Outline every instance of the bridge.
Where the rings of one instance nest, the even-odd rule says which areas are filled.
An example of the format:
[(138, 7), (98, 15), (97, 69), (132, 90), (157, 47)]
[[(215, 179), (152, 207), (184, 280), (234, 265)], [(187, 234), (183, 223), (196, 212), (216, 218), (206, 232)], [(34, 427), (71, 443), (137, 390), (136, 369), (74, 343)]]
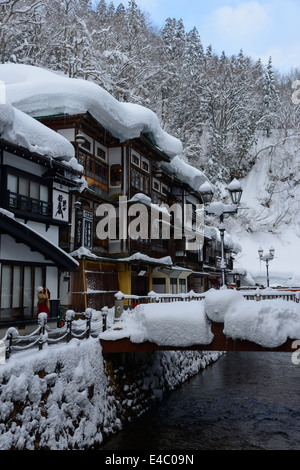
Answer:
[[(132, 339), (125, 322), (116, 323), (104, 334), (100, 338), (103, 353), (122, 353), (128, 352), (185, 350), (200, 351), (245, 351), (294, 352), (300, 345), (300, 291), (296, 289), (292, 290), (257, 289), (250, 291), (233, 291), (228, 289), (221, 291), (210, 291), (204, 294), (196, 294), (192, 292), (185, 294), (171, 295), (150, 293), (146, 298), (120, 294), (116, 296), (123, 307), (127, 302), (127, 306), (142, 304), (140, 308), (144, 323), (148, 327), (150, 339), (146, 337), (144, 341)], [(174, 326), (177, 321), (184, 337), (191, 337), (191, 344), (181, 344)], [(199, 343), (195, 340), (198, 330), (202, 339)], [(204, 334), (200, 333), (204, 330), (210, 330)], [(183, 321), (191, 324), (186, 326)], [(158, 332), (163, 327), (164, 331)], [(172, 332), (168, 331), (173, 328)]]
[(294, 339), (287, 339), (287, 341), (278, 347), (265, 347), (248, 340), (234, 340), (227, 337), (223, 332), (224, 324), (220, 323), (212, 323), (211, 328), (214, 338), (210, 344), (195, 344), (188, 346), (159, 345), (153, 342), (147, 341), (140, 343), (134, 343), (128, 338), (122, 338), (115, 340), (110, 340), (100, 339), (103, 354), (114, 353), (123, 353), (153, 351), (241, 351), (262, 352), (266, 351), (271, 352), (294, 352), (300, 345), (300, 340), (298, 346), (297, 346)]
[(213, 289), (203, 294), (197, 294), (192, 291), (186, 294), (161, 294), (151, 293), (143, 297), (125, 295), (119, 292), (116, 297), (115, 308), (104, 307), (94, 318), (92, 308), (77, 314), (72, 310), (66, 311), (65, 326), (49, 331), (46, 314), (39, 314), (37, 329), (27, 336), (19, 336), (17, 328), (9, 328), (0, 342), (0, 361), (10, 358), (11, 354), (27, 349), (36, 348), (42, 350), (47, 344), (52, 345), (62, 342), (69, 342), (73, 337), (82, 340), (91, 337), (99, 339), (104, 354), (151, 351), (247, 351), (294, 352), (300, 350), (300, 289), (277, 291), (270, 289), (248, 291), (224, 290), (217, 291)]

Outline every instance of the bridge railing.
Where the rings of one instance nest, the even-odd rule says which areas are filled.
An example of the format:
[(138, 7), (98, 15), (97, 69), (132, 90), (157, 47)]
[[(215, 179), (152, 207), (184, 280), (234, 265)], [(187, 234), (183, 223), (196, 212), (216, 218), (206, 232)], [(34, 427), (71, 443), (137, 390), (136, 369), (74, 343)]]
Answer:
[(157, 293), (153, 291), (149, 292), (147, 296), (128, 295), (123, 293), (119, 291), (115, 296), (115, 309), (124, 310), (130, 310), (134, 308), (140, 304), (159, 303), (180, 302), (188, 302), (192, 300), (196, 300), (200, 301), (205, 299), (205, 293), (196, 293), (193, 291), (186, 293), (175, 294)]
[(256, 291), (240, 291), (247, 300), (258, 300), (256, 301), (265, 300), (269, 300), (280, 299), (284, 300), (289, 301), (299, 302), (300, 296), (300, 291), (273, 291), (269, 289), (262, 290), (258, 289), (254, 290)]
[[(193, 290), (187, 293), (175, 294), (156, 293), (152, 291), (146, 296), (129, 295), (118, 292), (115, 296), (115, 318), (118, 319), (124, 310), (131, 310), (140, 304), (173, 302), (183, 301), (185, 302), (194, 300), (201, 301), (205, 299), (205, 293), (195, 293)], [(251, 290), (238, 290), (241, 292), (245, 299), (259, 301), (269, 299), (281, 299), (287, 301), (299, 302), (300, 298), (300, 291), (292, 291), (288, 290), (284, 291), (280, 291), (269, 289), (255, 289)]]
[(47, 313), (40, 313), (38, 317), (38, 325), (37, 329), (28, 335), (19, 336), (17, 328), (12, 327), (8, 329), (4, 337), (0, 343), (5, 345), (5, 358), (8, 360), (12, 353), (32, 349), (36, 347), (41, 351), (47, 345), (71, 341), (72, 338), (85, 339), (105, 331), (107, 327), (107, 321), (108, 307), (104, 307), (101, 312), (101, 317), (98, 319), (92, 319), (92, 309), (88, 308), (83, 314), (84, 319), (75, 320), (75, 312), (72, 310), (68, 310), (65, 315), (65, 326), (52, 330), (47, 325)]
[[(40, 351), (47, 345), (63, 342), (69, 342), (72, 338), (83, 339), (98, 335), (106, 330), (107, 324), (108, 307), (104, 307), (101, 311), (101, 317), (95, 320), (92, 316), (93, 309), (89, 308), (80, 316), (84, 317), (75, 321), (75, 312), (72, 310), (68, 310), (65, 315), (65, 324), (63, 327), (51, 330), (47, 324), (47, 315), (42, 313), (38, 315), (38, 328), (29, 335), (20, 336), (17, 329), (13, 327), (8, 329), (5, 336), (0, 341), (0, 355), (4, 346), (6, 360), (10, 357), (13, 352), (28, 350), (37, 347)], [(114, 320), (118, 321), (124, 310), (131, 310), (140, 304), (175, 302), (201, 301), (205, 299), (205, 293), (197, 293), (190, 291), (189, 293), (175, 294), (162, 294), (151, 292), (146, 296), (126, 295), (119, 291), (115, 296)], [(274, 291), (257, 289), (252, 291), (240, 291), (247, 300), (253, 300), (258, 301), (268, 299), (281, 299), (287, 301), (300, 302), (300, 290), (296, 291)]]

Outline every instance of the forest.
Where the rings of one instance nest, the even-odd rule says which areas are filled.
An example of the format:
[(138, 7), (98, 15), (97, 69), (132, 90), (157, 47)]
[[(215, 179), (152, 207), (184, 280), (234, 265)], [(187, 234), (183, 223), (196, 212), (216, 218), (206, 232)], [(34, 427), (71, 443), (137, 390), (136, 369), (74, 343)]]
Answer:
[[(154, 25), (149, 15), (139, 8), (135, 0), (129, 0), (127, 8), (121, 3), (115, 6), (114, 2), (82, 0), (0, 0), (0, 63), (15, 62), (48, 68), (71, 77), (94, 81), (120, 101), (136, 103), (151, 109), (157, 114), (164, 129), (181, 140), (184, 147), (183, 158), (208, 174), (212, 182), (229, 180), (234, 177), (242, 178), (249, 173), (261, 151), (268, 146), (268, 139), (276, 132), (280, 134), (280, 143), (299, 135), (300, 107), (292, 102), (292, 84), (299, 76), (299, 70), (291, 70), (289, 74), (283, 75), (273, 69), (272, 58), (265, 64), (244, 55), (237, 45), (237, 54), (229, 57), (223, 52), (219, 55), (214, 52), (212, 44), (204, 49), (201, 39), (201, 33), (195, 27), (190, 31), (186, 31), (182, 19), (166, 18), (164, 26), (160, 29)], [(263, 138), (263, 148), (256, 145), (258, 139)], [(272, 140), (271, 149), (277, 143)]]

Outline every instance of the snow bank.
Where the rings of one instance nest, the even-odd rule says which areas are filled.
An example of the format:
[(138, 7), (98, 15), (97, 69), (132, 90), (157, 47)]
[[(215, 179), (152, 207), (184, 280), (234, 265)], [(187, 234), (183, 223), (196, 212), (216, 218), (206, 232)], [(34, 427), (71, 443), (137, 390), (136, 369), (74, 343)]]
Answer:
[(128, 337), (134, 343), (141, 343), (145, 341), (149, 341), (162, 346), (176, 346), (181, 347), (190, 346), (194, 344), (210, 344), (213, 338), (210, 328), (210, 323), (205, 313), (204, 302), (198, 301), (192, 301), (188, 302), (176, 302), (153, 304), (143, 304), (139, 305), (130, 313), (124, 312), (119, 323), (122, 330), (116, 330), (110, 329), (100, 335), (100, 338), (107, 340), (116, 340), (121, 338)]
[(34, 117), (62, 114), (67, 114), (71, 115), (89, 112), (98, 122), (115, 136), (122, 141), (139, 137), (142, 132), (153, 134), (157, 146), (169, 156), (173, 157), (182, 152), (182, 145), (179, 140), (165, 132), (161, 127), (157, 115), (150, 110), (136, 104), (119, 102), (103, 89), (94, 83), (85, 80), (68, 78), (48, 70), (28, 65), (12, 64), (1, 64), (0, 69), (0, 78), (6, 85), (7, 100), (17, 108)]
[(264, 347), (272, 348), (277, 347), (285, 343), (288, 338), (293, 339), (300, 339), (300, 303), (279, 299), (257, 300), (246, 300), (241, 292), (233, 290), (216, 290), (212, 289), (206, 293), (205, 302), (205, 310), (208, 317), (212, 321), (224, 323), (224, 334), (233, 339), (248, 340)]
[(300, 339), (300, 309), (299, 304), (278, 299), (272, 300), (262, 300), (259, 302), (246, 300), (242, 303), (236, 303), (225, 313), (224, 334), (234, 339), (248, 340), (265, 347), (271, 348), (281, 346), (288, 338), (295, 339)]
[(142, 323), (147, 333), (147, 339), (151, 342), (161, 345), (170, 346), (168, 345), (181, 346), (190, 346), (194, 344), (210, 344), (213, 338), (210, 328), (210, 323), (205, 315), (204, 302), (198, 301), (190, 301), (187, 307), (185, 302), (180, 302), (165, 304), (159, 304), (154, 306), (150, 304), (146, 305), (141, 305), (136, 308), (137, 315), (141, 315)]
[[(138, 305), (130, 316), (125, 321), (125, 328), (121, 334), (129, 337), (132, 342), (139, 343), (146, 341), (153, 342), (161, 346), (189, 346), (195, 344), (210, 344), (213, 338), (210, 328), (210, 323), (205, 314), (204, 307), (204, 303), (197, 301), (192, 301), (187, 304), (183, 302)], [(107, 336), (112, 338), (111, 333), (107, 332)], [(101, 335), (103, 339), (107, 337)]]
[(217, 359), (223, 353), (209, 352), (155, 352), (147, 357), (138, 355), (134, 359), (131, 355), (123, 358), (122, 364), (118, 363), (118, 358), (107, 367), (103, 359), (99, 339), (81, 340), (74, 339), (68, 344), (52, 346), (42, 351), (33, 350), (14, 354), (7, 363), (0, 368), (0, 450), (48, 450), (91, 449), (95, 445), (101, 444), (103, 438), (119, 431), (127, 421), (145, 412), (157, 399), (161, 399), (166, 391), (173, 389)]
[(205, 293), (205, 311), (208, 317), (212, 321), (217, 322), (224, 323), (225, 319), (226, 312), (230, 311), (237, 304), (239, 305), (245, 301), (243, 294), (239, 291), (224, 289), (218, 290), (212, 289)]
[(46, 156), (62, 159), (70, 163), (75, 170), (82, 171), (82, 167), (78, 165), (77, 161), (74, 156), (74, 148), (70, 142), (54, 131), (48, 128), (23, 112), (15, 108), (10, 104), (0, 104), (0, 132), (1, 138), (15, 144), (25, 148), (33, 152)]
[[(98, 340), (91, 339), (82, 341), (73, 340), (67, 345), (51, 347), (39, 352), (33, 351), (16, 354), (0, 369), (1, 397), (0, 418), (0, 450), (8, 450), (12, 448), (33, 450), (37, 441), (40, 448), (48, 448), (58, 450), (73, 448), (79, 444), (80, 448), (87, 446), (96, 439), (102, 440), (100, 427), (112, 429), (115, 424), (114, 415), (115, 411), (106, 400), (108, 379), (105, 373), (100, 344)], [(13, 412), (15, 406), (17, 422), (7, 429), (5, 424)], [(89, 388), (93, 393), (88, 394)], [(20, 406), (19, 412), (16, 403)]]

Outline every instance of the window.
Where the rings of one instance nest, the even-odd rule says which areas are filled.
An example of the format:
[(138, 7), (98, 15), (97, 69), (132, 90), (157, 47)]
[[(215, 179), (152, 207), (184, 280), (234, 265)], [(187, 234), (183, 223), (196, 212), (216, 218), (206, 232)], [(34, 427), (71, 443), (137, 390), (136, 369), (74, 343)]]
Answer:
[(142, 164), (141, 168), (148, 173), (149, 173), (149, 162), (147, 160), (143, 159), (142, 159)]
[(36, 303), (37, 305), (36, 291), (37, 287), (44, 284), (45, 276), (45, 267), (39, 267), (15, 265), (7, 265), (3, 264), (1, 271), (0, 300), (0, 320), (19, 319), (28, 319), (36, 317)]
[(162, 194), (167, 195), (167, 194), (169, 191), (169, 189), (166, 185), (162, 184), (161, 186), (161, 190)]
[(100, 159), (106, 160), (106, 153), (102, 148), (98, 147), (97, 148), (97, 157), (102, 158)]
[(79, 162), (84, 168), (85, 175), (98, 181), (105, 185), (108, 185), (108, 166), (98, 158), (80, 151), (78, 154), (78, 158)]
[(139, 171), (132, 169), (131, 172), (131, 185), (139, 191), (144, 193), (147, 194), (149, 193), (149, 177), (145, 175)]
[(132, 154), (131, 160), (133, 164), (138, 165), (136, 166), (140, 166), (140, 159), (138, 155), (134, 154)]
[(170, 293), (173, 294), (177, 294), (177, 278), (171, 278), (170, 281)]
[(186, 279), (179, 279), (179, 293), (186, 293), (187, 289), (186, 291)]
[(7, 176), (7, 188), (9, 192), (9, 207), (11, 208), (46, 216), (50, 216), (51, 212), (51, 205), (49, 201), (49, 187), (37, 181), (21, 176), (8, 173)]
[(85, 142), (79, 145), (90, 152), (91, 150), (91, 143), (87, 140), (85, 140)]
[(158, 180), (154, 179), (153, 180), (153, 189), (159, 192), (160, 190), (160, 182)]
[(7, 189), (12, 192), (17, 193), (29, 197), (41, 200), (41, 201), (48, 202), (49, 200), (49, 195), (48, 186), (41, 184), (38, 182), (19, 176), (11, 174), (7, 174)]
[(7, 177), (7, 189), (15, 193), (18, 193), (18, 177), (14, 175), (10, 174), (8, 174)]
[(118, 165), (113, 165), (111, 166), (110, 175), (110, 182), (111, 186), (121, 186), (122, 178), (122, 169), (121, 165), (117, 164)]

